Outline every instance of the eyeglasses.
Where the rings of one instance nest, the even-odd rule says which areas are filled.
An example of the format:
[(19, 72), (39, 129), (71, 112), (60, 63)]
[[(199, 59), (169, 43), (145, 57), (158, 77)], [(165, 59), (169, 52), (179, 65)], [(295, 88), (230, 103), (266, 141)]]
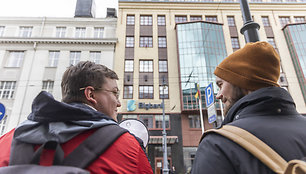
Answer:
[[(113, 95), (117, 98), (115, 99), (119, 99), (120, 91), (119, 90), (113, 91), (114, 90), (109, 90), (101, 88), (94, 88), (94, 90), (100, 90), (113, 93)], [(85, 87), (79, 89), (81, 92), (81, 90), (85, 90), (87, 88)]]

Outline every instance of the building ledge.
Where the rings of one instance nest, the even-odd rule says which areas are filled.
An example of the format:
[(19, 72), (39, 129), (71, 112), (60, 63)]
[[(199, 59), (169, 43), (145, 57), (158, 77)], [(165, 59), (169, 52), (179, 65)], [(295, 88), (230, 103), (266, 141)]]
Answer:
[(28, 38), (18, 37), (0, 37), (0, 43), (4, 43), (8, 44), (13, 43), (33, 43), (52, 44), (89, 44), (108, 45), (115, 45), (117, 41), (117, 38), (104, 38), (100, 39), (94, 38), (52, 38), (32, 37)]
[[(163, 136), (150, 136), (149, 144), (162, 144), (163, 140)], [(177, 142), (178, 142), (178, 136), (167, 136), (167, 144), (173, 144)]]

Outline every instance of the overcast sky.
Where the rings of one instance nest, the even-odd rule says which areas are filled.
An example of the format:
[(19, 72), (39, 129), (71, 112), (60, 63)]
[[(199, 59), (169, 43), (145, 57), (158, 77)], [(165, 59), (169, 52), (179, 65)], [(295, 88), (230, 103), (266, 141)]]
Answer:
[[(70, 17), (74, 17), (75, 8), (77, 0), (0, 0), (0, 17), (8, 16), (17, 17)], [(96, 6), (96, 17), (106, 17), (106, 8), (117, 8), (118, 4), (118, 0), (95, 0)]]

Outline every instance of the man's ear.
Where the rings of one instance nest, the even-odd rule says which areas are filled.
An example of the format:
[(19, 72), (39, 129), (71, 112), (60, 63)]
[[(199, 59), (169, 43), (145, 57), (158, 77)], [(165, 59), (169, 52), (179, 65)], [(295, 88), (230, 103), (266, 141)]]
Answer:
[(95, 98), (94, 89), (93, 87), (89, 86), (85, 88), (84, 93), (86, 99), (89, 103), (96, 104), (97, 102)]

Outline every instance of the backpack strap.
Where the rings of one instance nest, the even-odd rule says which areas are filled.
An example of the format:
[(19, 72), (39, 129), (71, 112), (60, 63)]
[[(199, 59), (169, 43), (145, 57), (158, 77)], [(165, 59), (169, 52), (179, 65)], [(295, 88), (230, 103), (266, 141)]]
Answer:
[(233, 141), (238, 144), (246, 150), (250, 152), (252, 154), (277, 174), (280, 174), (284, 172), (287, 165), (287, 162), (277, 153), (270, 147), (262, 141), (252, 134), (245, 130), (241, 128), (234, 126), (230, 125), (226, 125), (219, 129), (211, 129), (206, 131), (203, 135), (201, 139), (202, 140), (207, 134), (212, 133), (212, 132), (217, 133)]
[(84, 169), (96, 159), (123, 134), (129, 131), (123, 128), (122, 128), (116, 124), (112, 125), (107, 125), (102, 127), (97, 130), (90, 136), (85, 140), (73, 151), (65, 158), (64, 159), (62, 165), (79, 167)]

